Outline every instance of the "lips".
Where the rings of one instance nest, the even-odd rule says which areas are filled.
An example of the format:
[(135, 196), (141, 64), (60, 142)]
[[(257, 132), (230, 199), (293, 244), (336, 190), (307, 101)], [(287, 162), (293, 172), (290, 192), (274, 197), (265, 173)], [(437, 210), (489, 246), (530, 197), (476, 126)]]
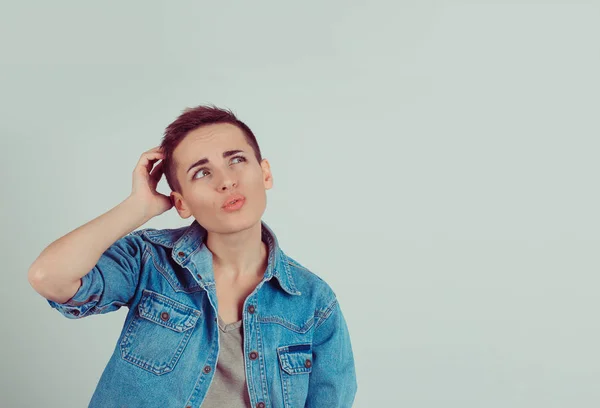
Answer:
[(243, 195), (239, 194), (234, 194), (227, 197), (222, 204), (222, 208), (224, 208), (228, 205), (229, 205), (234, 201), (246, 200), (245, 199), (245, 197)]

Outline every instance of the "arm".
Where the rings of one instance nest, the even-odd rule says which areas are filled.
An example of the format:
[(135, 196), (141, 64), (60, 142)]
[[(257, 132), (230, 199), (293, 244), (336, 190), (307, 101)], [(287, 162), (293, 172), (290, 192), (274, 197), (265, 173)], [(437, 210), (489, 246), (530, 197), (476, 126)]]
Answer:
[(153, 164), (164, 157), (163, 147), (158, 146), (142, 154), (133, 172), (132, 192), (129, 197), (111, 210), (55, 241), (45, 249), (30, 267), (28, 277), (31, 286), (39, 293), (46, 298), (52, 307), (56, 308), (67, 317), (76, 318), (91, 314), (108, 312), (128, 303), (136, 288), (143, 260), (144, 244), (139, 232), (131, 232), (148, 220), (171, 208), (173, 204), (168, 197), (155, 191), (163, 172), (163, 163)]
[(124, 305), (129, 306), (138, 284), (144, 263), (145, 244), (140, 235), (145, 231), (143, 230), (133, 232), (118, 240), (105, 251), (91, 271), (81, 278), (81, 285), (73, 297), (62, 303), (47, 299), (48, 303), (66, 317), (73, 319), (115, 311)]
[(309, 378), (309, 388), (305, 408), (348, 408), (352, 407), (357, 389), (357, 384), (354, 359), (348, 328), (337, 299), (334, 298), (326, 308), (321, 312), (321, 316), (315, 328), (312, 347), (312, 371)]
[(129, 197), (122, 203), (100, 216), (51, 243), (38, 257), (31, 266), (28, 273), (28, 279), (32, 287), (40, 294), (49, 300), (59, 303), (63, 303), (72, 298), (82, 285), (84, 276), (86, 276), (98, 262), (102, 254), (113, 244), (127, 234), (146, 222), (146, 218), (139, 211), (139, 206), (135, 200)]

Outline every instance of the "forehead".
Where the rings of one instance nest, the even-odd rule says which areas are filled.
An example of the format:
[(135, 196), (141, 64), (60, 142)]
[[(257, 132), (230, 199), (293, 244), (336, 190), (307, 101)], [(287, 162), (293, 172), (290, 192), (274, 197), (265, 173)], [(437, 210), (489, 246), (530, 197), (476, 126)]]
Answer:
[(240, 149), (248, 152), (252, 149), (248, 143), (242, 130), (236, 126), (228, 123), (218, 123), (204, 126), (189, 132), (176, 148), (173, 153), (177, 165), (183, 167), (203, 157), (220, 157), (223, 151), (236, 149)]

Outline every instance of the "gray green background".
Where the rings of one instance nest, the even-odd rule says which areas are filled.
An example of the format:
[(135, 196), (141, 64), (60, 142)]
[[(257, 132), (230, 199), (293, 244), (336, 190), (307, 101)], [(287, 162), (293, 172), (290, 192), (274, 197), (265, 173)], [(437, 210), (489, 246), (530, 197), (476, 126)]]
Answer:
[[(358, 381), (355, 407), (499, 407), (600, 407), (599, 232), (600, 3), (596, 1), (464, 1), (256, 1), (250, 2), (61, 1), (1, 2), (0, 10), (1, 255), (3, 283), (0, 287), (1, 333), (0, 407), (86, 407), (118, 338), (127, 310), (76, 320), (65, 319), (28, 285), (27, 269), (43, 249), (54, 240), (114, 207), (131, 192), (131, 173), (141, 153), (159, 144), (164, 128), (186, 107), (207, 103), (230, 108), (253, 129), (275, 176), (264, 219), (274, 229), (284, 250), (326, 280), (338, 295), (352, 337)], [(148, 222), (144, 227), (172, 228), (189, 224), (172, 210)], [(163, 179), (158, 191), (170, 193)]]

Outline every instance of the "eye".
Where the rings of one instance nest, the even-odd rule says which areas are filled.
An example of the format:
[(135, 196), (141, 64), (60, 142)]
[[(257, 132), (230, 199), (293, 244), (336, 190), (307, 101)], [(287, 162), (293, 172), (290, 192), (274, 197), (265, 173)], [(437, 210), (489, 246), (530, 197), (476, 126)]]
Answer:
[[(246, 162), (247, 160), (245, 157), (241, 156), (235, 156), (229, 161), (233, 162), (236, 159), (242, 159), (238, 162), (234, 163), (235, 164), (243, 162)], [(208, 171), (206, 167), (205, 169), (204, 167), (200, 169), (194, 174), (193, 180), (194, 179), (205, 178), (203, 177), (196, 177), (196, 175), (197, 175), (204, 171)]]
[(196, 172), (193, 178), (195, 179), (199, 178), (203, 178), (201, 177), (197, 177), (195, 176), (199, 174), (203, 171), (207, 171), (206, 170), (205, 168), (202, 168), (197, 171), (199, 172)]
[(232, 158), (232, 162), (235, 159), (241, 159), (243, 163), (245, 160), (246, 162), (246, 158), (242, 156), (236, 156)]

